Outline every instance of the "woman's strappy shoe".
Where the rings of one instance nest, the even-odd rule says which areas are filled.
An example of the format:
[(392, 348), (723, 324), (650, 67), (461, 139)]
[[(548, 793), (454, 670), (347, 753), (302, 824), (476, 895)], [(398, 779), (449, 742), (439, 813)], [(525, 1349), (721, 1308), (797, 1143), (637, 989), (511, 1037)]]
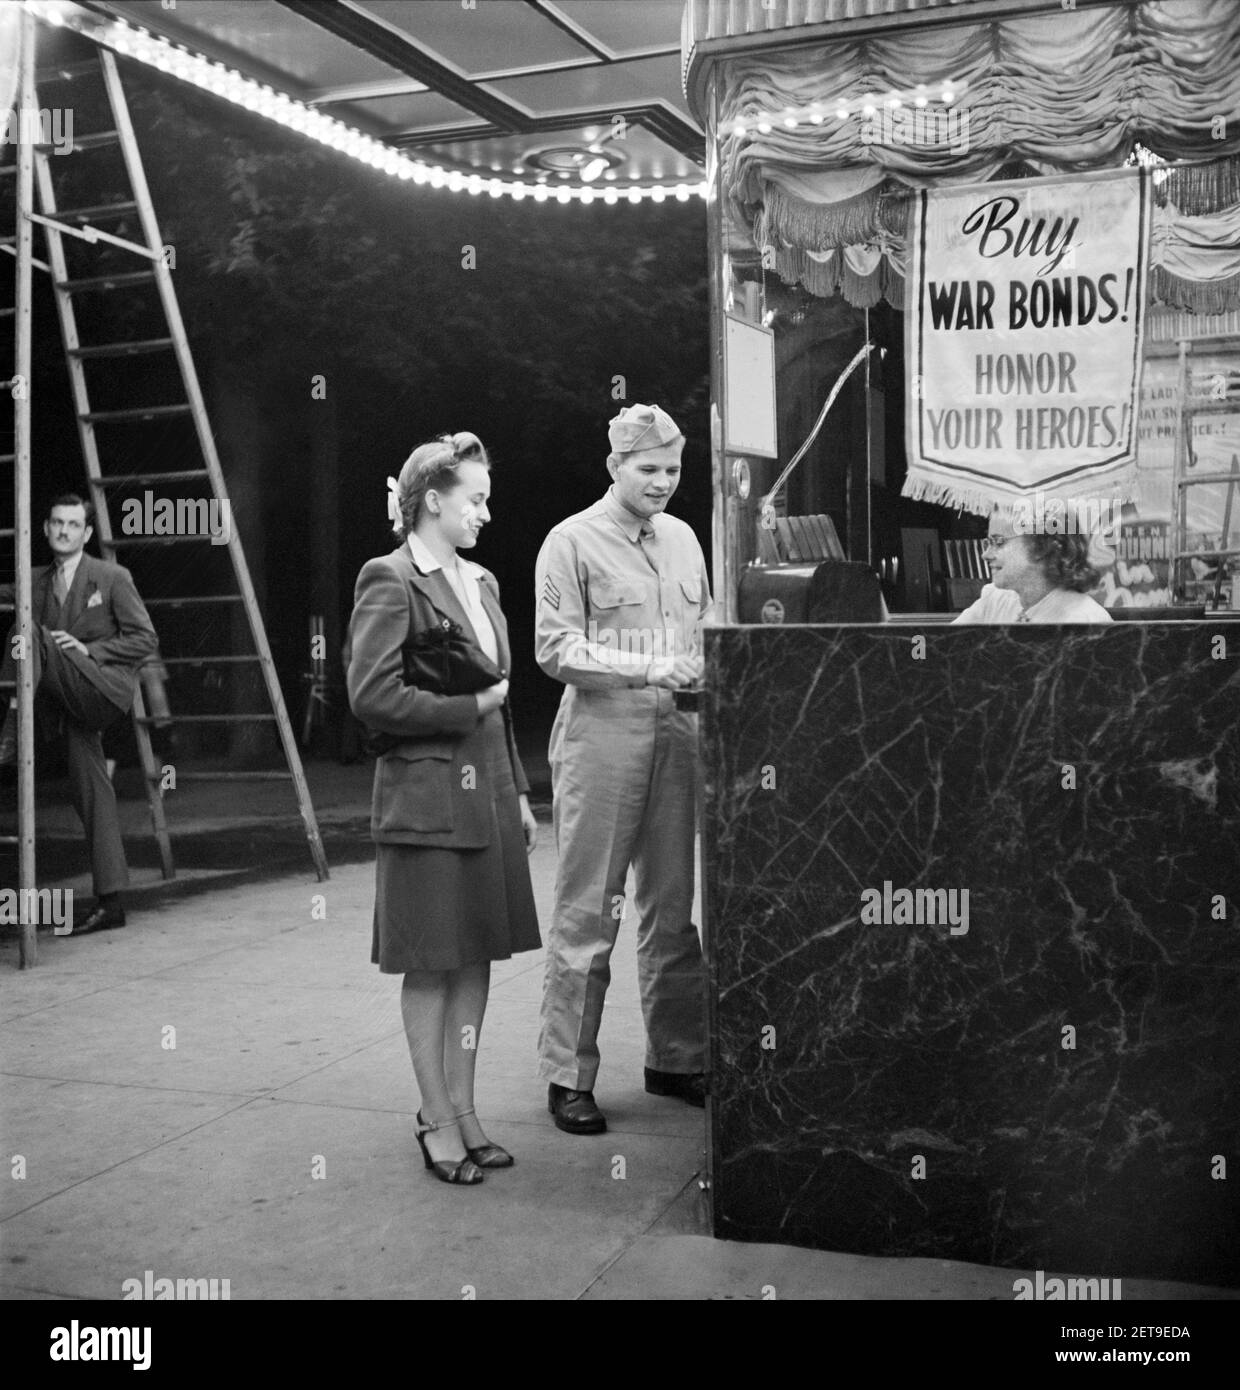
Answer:
[(433, 1160), (429, 1153), (423, 1135), (456, 1124), (456, 1119), (438, 1122), (425, 1122), (419, 1109), (416, 1119), (415, 1137), (421, 1149), (426, 1168), (432, 1171), (441, 1182), (457, 1185), (474, 1185), (483, 1181), (485, 1177), (471, 1155), (458, 1161), (442, 1160)]
[[(466, 1145), (468, 1157), (480, 1168), (494, 1169), (512, 1167), (515, 1163), (515, 1159), (511, 1154), (500, 1146), (490, 1143), (471, 1148)], [(455, 1116), (457, 1120), (476, 1113), (474, 1107)]]

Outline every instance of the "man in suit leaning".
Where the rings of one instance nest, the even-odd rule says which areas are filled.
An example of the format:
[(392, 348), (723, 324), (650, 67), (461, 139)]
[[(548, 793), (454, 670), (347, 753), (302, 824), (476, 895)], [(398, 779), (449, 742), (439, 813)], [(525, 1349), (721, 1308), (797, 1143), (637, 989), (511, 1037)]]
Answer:
[[(83, 553), (92, 533), (92, 507), (76, 494), (62, 494), (52, 502), (42, 528), (53, 554), (53, 564), (32, 570), (33, 643), (28, 655), (33, 664), (36, 723), (44, 737), (65, 736), (73, 802), (89, 839), (96, 904), (84, 917), (75, 916), (71, 934), (78, 935), (126, 924), (121, 892), (128, 886), (128, 873), (119, 826), (116, 799), (103, 754), (101, 732), (131, 710), (139, 667), (158, 650), (157, 636), (128, 571), (121, 566)], [(16, 698), (11, 698), (0, 741), (0, 767), (16, 762)], [(0, 670), (0, 680), (15, 680), (13, 636), (9, 633)], [(11, 604), (14, 585), (0, 585), (0, 600)]]

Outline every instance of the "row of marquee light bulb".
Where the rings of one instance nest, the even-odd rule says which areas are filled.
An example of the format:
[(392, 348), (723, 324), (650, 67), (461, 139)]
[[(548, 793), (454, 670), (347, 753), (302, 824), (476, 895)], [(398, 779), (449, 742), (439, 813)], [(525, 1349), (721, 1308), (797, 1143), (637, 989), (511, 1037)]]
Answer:
[(83, 21), (74, 9), (56, 0), (24, 0), (27, 10), (51, 25), (76, 29), (120, 54), (137, 60), (289, 128), (391, 176), (438, 189), (480, 195), (565, 204), (575, 200), (587, 205), (595, 200), (611, 206), (623, 201), (635, 204), (648, 200), (659, 204), (671, 197), (681, 202), (706, 195), (706, 183), (602, 188), (532, 184), (446, 169), (411, 159), (388, 145), (270, 87), (254, 81), (220, 63), (213, 62), (119, 19)]
[(785, 107), (780, 113), (763, 113), (747, 118), (738, 118), (729, 122), (728, 129), (733, 136), (741, 137), (755, 131), (763, 135), (770, 134), (778, 125), (792, 130), (803, 124), (822, 125), (832, 112), (841, 122), (857, 114), (868, 118), (876, 115), (880, 107), (892, 110), (905, 106), (924, 109), (935, 96), (945, 105), (951, 105), (968, 84), (964, 79), (946, 84), (935, 94), (924, 84), (906, 92), (892, 92), (884, 96), (868, 93), (853, 101), (841, 100), (835, 103), (814, 102), (803, 108)]

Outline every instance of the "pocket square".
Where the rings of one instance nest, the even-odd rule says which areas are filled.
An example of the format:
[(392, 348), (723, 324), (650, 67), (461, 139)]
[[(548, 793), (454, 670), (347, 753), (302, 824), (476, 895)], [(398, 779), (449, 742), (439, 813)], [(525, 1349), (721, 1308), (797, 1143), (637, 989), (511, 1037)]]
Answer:
[(91, 608), (102, 605), (103, 601), (103, 595), (97, 590), (91, 593), (87, 601), (86, 608)]

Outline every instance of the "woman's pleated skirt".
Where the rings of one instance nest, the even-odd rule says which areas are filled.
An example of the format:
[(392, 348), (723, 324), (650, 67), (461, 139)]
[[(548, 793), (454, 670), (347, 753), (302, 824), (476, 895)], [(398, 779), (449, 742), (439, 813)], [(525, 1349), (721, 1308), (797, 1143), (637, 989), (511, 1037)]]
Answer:
[(497, 711), (485, 720), (486, 753), (492, 791), (492, 835), (487, 848), (468, 850), (389, 844), (378, 844), (372, 958), (383, 973), (404, 973), (411, 970), (448, 971), (474, 963), (507, 959), (515, 953), (541, 948), (541, 943), (516, 790), (501, 716)]

